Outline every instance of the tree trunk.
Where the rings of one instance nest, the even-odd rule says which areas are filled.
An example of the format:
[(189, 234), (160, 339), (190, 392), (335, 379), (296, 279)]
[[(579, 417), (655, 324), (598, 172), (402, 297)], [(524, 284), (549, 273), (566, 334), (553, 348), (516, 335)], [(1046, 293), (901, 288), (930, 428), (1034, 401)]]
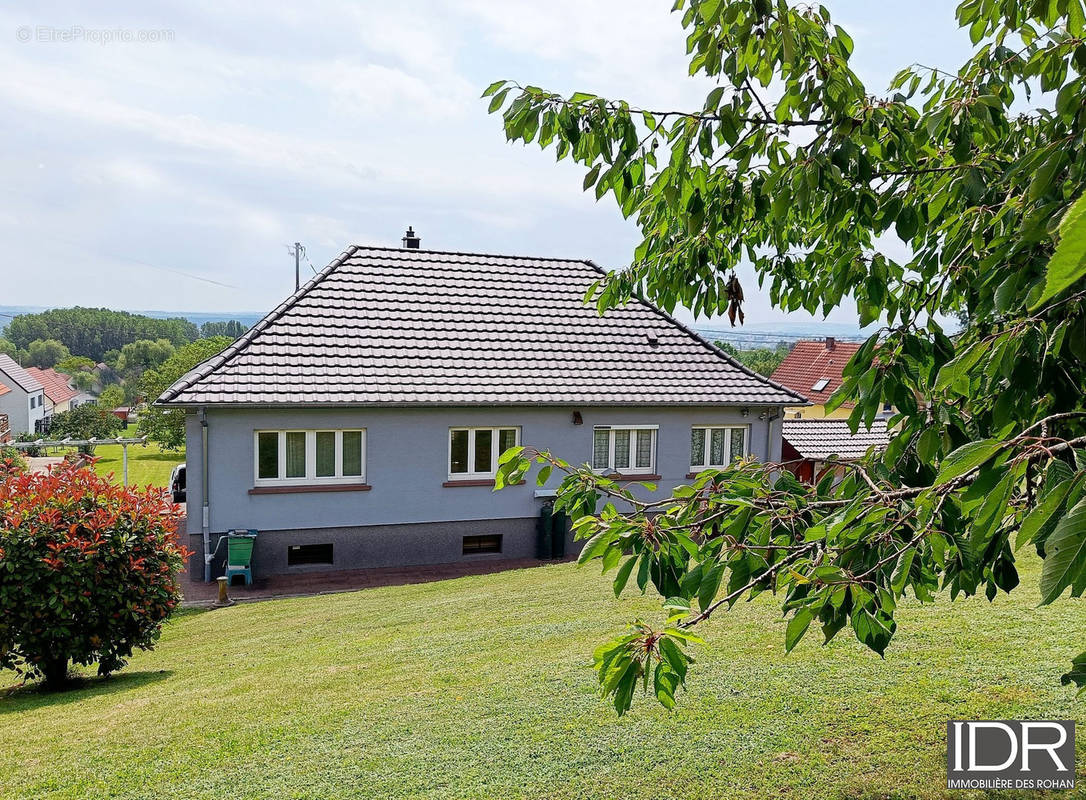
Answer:
[(68, 661), (66, 657), (60, 658), (49, 658), (42, 667), (46, 688), (50, 690), (60, 690), (65, 688), (68, 683)]

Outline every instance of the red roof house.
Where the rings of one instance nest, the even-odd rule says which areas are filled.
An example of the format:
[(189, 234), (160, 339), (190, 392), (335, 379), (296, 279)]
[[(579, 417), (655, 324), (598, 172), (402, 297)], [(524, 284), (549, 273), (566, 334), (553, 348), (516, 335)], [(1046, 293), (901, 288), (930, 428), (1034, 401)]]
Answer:
[(79, 391), (69, 386), (69, 376), (58, 372), (52, 368), (27, 367), (26, 371), (42, 385), (47, 402), (47, 413), (58, 413), (69, 410), (71, 399), (78, 395)]
[[(797, 342), (781, 364), (771, 375), (772, 381), (807, 397), (814, 406), (802, 410), (801, 416), (816, 418), (826, 416), (824, 406), (832, 394), (841, 385), (843, 368), (860, 347), (859, 343), (838, 341), (831, 336), (824, 340), (810, 341), (806, 340)], [(852, 408), (848, 403), (841, 408)]]

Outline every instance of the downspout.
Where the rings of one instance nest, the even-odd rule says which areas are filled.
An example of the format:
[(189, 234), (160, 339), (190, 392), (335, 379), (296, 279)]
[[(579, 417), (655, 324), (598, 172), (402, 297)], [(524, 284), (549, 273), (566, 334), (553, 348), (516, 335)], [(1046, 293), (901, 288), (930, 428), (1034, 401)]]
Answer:
[(766, 411), (766, 426), (765, 453), (765, 460), (768, 464), (772, 459), (772, 451), (771, 447), (772, 439), (771, 433), (772, 429), (772, 423), (780, 417), (780, 409), (771, 416)]
[(211, 563), (214, 556), (210, 550), (209, 515), (209, 503), (208, 492), (209, 488), (208, 471), (208, 425), (205, 407), (199, 407), (198, 416), (201, 427), (201, 485), (202, 517), (201, 521), (204, 563), (204, 583), (211, 582)]

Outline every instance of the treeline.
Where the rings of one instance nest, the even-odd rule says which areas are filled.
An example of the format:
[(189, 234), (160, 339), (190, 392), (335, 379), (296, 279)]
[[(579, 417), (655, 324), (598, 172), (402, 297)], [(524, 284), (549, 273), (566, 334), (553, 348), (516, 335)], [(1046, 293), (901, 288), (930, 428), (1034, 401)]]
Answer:
[(96, 362), (104, 361), (110, 351), (119, 351), (127, 344), (141, 340), (166, 340), (176, 347), (200, 338), (200, 332), (196, 325), (183, 318), (158, 319), (122, 311), (76, 307), (65, 309), (54, 309), (39, 313), (19, 315), (9, 322), (5, 337), (20, 350), (28, 351), (33, 341), (57, 341), (64, 345), (71, 354), (88, 357)]
[(96, 363), (105, 362), (113, 366), (125, 348), (137, 342), (168, 343), (174, 348), (201, 339), (226, 336), (236, 340), (247, 329), (237, 320), (207, 322), (198, 327), (187, 319), (177, 317), (162, 319), (110, 309), (74, 307), (20, 315), (12, 319), (0, 336), (0, 352), (6, 352), (30, 366), (52, 366), (70, 355), (88, 358)]
[(716, 345), (731, 355), (746, 367), (763, 376), (768, 377), (777, 369), (791, 350), (793, 345), (781, 342), (774, 347), (762, 347), (741, 349), (726, 341), (717, 341)]
[[(102, 404), (114, 406), (137, 402), (145, 396), (141, 386), (141, 377), (149, 371), (156, 370), (177, 354), (192, 345), (209, 341), (232, 341), (245, 333), (245, 327), (237, 320), (205, 322), (200, 328), (183, 317), (160, 319), (121, 311), (77, 307), (20, 315), (12, 319), (0, 334), (0, 352), (9, 355), (22, 365), (56, 369), (70, 376), (70, 385), (101, 395)], [(200, 352), (199, 348), (187, 352)]]

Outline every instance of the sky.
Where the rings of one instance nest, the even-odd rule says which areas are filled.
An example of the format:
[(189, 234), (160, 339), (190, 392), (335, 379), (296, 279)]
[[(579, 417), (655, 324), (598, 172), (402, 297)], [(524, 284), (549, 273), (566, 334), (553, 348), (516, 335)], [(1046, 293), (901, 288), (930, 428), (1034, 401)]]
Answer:
[[(407, 224), (415, 227), (424, 248), (591, 259), (610, 269), (628, 264), (640, 236), (612, 203), (582, 192), (583, 169), (535, 146), (510, 145), (479, 94), (492, 80), (508, 78), (565, 93), (583, 90), (650, 108), (699, 108), (711, 84), (687, 76), (683, 30), (669, 0), (407, 0), (400, 2), (318, 0), (289, 4), (190, 0), (176, 3), (118, 0), (97, 9), (47, 1), (0, 9), (0, 233), (6, 246), (0, 304), (192, 311), (269, 311), (294, 289), (294, 264), (286, 245), (299, 240), (317, 270), (352, 243), (398, 246)], [(969, 52), (968, 37), (954, 25), (952, 0), (914, 0), (908, 3), (824, 0), (834, 17), (855, 38), (854, 66), (871, 88), (882, 92), (898, 69), (913, 62), (956, 68)], [(807, 323), (813, 318), (774, 311), (749, 274), (744, 274), (748, 323)], [(855, 309), (844, 307), (830, 315), (833, 323), (854, 323)]]

